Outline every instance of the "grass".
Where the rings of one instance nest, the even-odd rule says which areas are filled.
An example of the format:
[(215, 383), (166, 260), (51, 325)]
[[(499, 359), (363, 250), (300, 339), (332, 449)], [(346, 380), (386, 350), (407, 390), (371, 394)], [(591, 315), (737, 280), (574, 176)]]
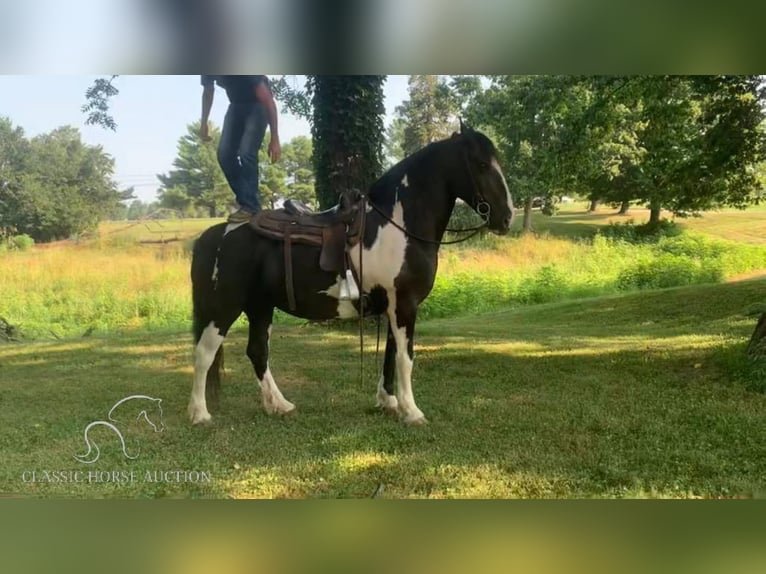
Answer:
[[(766, 245), (737, 243), (696, 233), (650, 245), (633, 245), (601, 238), (585, 239), (602, 225), (615, 219), (612, 212), (587, 215), (581, 208), (569, 206), (553, 219), (535, 213), (535, 226), (542, 234), (524, 237), (498, 238), (490, 235), (468, 246), (443, 248), (435, 288), (420, 310), (421, 318), (451, 317), (518, 306), (642, 289), (724, 281), (732, 277), (766, 270)], [(54, 339), (84, 335), (185, 329), (190, 320), (189, 248), (194, 237), (216, 220), (170, 220), (132, 224), (120, 221), (102, 225), (98, 237), (78, 243), (67, 242), (45, 247), (39, 245), (27, 251), (0, 253), (0, 315), (19, 328), (26, 339)], [(730, 212), (730, 217), (750, 217), (766, 226), (766, 211)], [(177, 242), (165, 244), (144, 244), (139, 241), (178, 238)], [(719, 226), (718, 233), (740, 229), (739, 225)]]
[[(594, 234), (601, 226), (633, 220), (638, 224), (647, 222), (649, 218), (649, 210), (641, 207), (632, 207), (627, 215), (618, 215), (617, 210), (607, 207), (599, 207), (595, 213), (587, 213), (587, 204), (563, 204), (554, 217), (543, 216), (537, 209), (533, 213), (533, 228), (537, 233), (569, 238), (587, 237)], [(730, 208), (704, 213), (702, 217), (696, 217), (684, 219), (680, 218), (676, 219), (685, 229), (702, 233), (716, 238), (746, 243), (762, 245), (766, 243), (766, 203), (741, 210)], [(514, 224), (514, 230), (520, 230), (522, 224), (521, 217), (516, 217)], [(663, 217), (672, 218), (672, 214), (664, 212)]]
[[(755, 280), (722, 285), (696, 286), (533, 306), (477, 316), (425, 321), (417, 326), (414, 396), (432, 424), (412, 429), (371, 409), (376, 378), (372, 356), (368, 354), (365, 382), (360, 384), (354, 332), (288, 324), (275, 329), (271, 362), (277, 381), (288, 399), (298, 404), (298, 414), (283, 419), (268, 417), (261, 408), (251, 368), (244, 354), (245, 332), (238, 328), (227, 341), (227, 375), (221, 407), (209, 428), (191, 428), (184, 417), (192, 375), (190, 337), (184, 332), (146, 333), (0, 346), (2, 397), (0, 447), (4, 453), (0, 492), (17, 496), (66, 497), (368, 497), (377, 491), (382, 497), (745, 497), (765, 495), (766, 396), (740, 358), (755, 320), (744, 313), (762, 301), (766, 280)], [(156, 435), (144, 427), (131, 429), (129, 441), (140, 440), (141, 454), (134, 462), (124, 459), (110, 435), (99, 435), (102, 452), (96, 470), (135, 470), (172, 469), (206, 471), (213, 479), (208, 483), (32, 484), (21, 481), (23, 471), (49, 469), (62, 471), (79, 469), (72, 455), (83, 450), (82, 429), (123, 396), (141, 393), (164, 399), (166, 431)]]

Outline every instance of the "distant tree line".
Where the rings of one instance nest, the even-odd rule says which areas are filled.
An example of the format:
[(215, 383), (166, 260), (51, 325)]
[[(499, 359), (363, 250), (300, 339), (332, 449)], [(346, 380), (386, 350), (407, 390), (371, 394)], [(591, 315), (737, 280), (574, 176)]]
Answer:
[(132, 198), (132, 190), (119, 190), (113, 179), (114, 161), (101, 147), (83, 144), (79, 129), (68, 126), (60, 127), (46, 134), (28, 138), (21, 127), (15, 127), (9, 118), (0, 117), (0, 235), (9, 236), (26, 234), (40, 243), (69, 237), (94, 230), (100, 220), (109, 217), (122, 201)]
[(663, 209), (681, 217), (721, 206), (743, 207), (762, 198), (765, 180), (766, 138), (764, 81), (761, 76), (632, 76), (586, 77), (564, 76), (463, 76), (444, 78), (433, 76), (409, 76), (409, 99), (397, 108), (395, 118), (388, 131), (386, 150), (390, 163), (435, 140), (447, 137), (456, 126), (458, 114), (486, 132), (498, 145), (501, 161), (516, 205), (524, 208), (524, 230), (531, 229), (531, 210), (536, 200), (552, 207), (555, 197), (573, 193), (589, 198), (594, 207), (599, 201), (621, 207), (624, 213), (633, 201), (650, 207), (650, 224), (658, 223)]

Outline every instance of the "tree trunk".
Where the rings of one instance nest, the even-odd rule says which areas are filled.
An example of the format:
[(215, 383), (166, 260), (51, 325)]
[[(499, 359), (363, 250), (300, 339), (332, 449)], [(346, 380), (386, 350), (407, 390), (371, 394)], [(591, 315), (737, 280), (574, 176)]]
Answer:
[(650, 204), (650, 214), (649, 225), (655, 225), (660, 222), (661, 210), (661, 203), (657, 200), (652, 200)]
[(620, 211), (619, 209), (618, 215), (625, 215), (628, 213), (630, 205), (630, 201), (628, 200), (623, 200), (621, 204)]
[(747, 348), (747, 354), (752, 359), (766, 361), (766, 311), (761, 316), (757, 324)]
[(308, 77), (313, 84), (313, 120), (312, 124), (316, 193), (320, 209), (327, 209), (336, 204), (340, 193), (353, 189), (366, 191), (382, 172), (382, 143), (385, 132), (383, 124), (384, 105), (383, 100), (383, 84), (386, 76), (350, 75), (333, 76), (318, 75)]
[(588, 210), (589, 213), (595, 212), (598, 206), (599, 201), (596, 199), (592, 199), (589, 207)]
[(534, 198), (530, 197), (526, 199), (524, 206), (524, 214), (522, 232), (524, 234), (532, 232), (532, 207), (533, 199)]

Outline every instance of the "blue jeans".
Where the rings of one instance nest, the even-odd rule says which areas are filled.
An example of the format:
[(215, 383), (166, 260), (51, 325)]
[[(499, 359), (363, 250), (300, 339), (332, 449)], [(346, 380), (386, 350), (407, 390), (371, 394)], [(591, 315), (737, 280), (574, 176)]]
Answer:
[(230, 103), (225, 118), (217, 154), (219, 164), (241, 208), (255, 213), (261, 210), (259, 192), (259, 174), (258, 153), (263, 140), (267, 123), (267, 114), (264, 107), (257, 103)]

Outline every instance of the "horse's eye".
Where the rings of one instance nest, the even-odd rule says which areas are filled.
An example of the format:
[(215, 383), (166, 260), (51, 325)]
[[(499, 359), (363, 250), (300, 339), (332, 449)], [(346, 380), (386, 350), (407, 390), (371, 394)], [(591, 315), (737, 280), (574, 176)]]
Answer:
[(486, 170), (489, 169), (489, 165), (487, 162), (481, 161), (480, 160), (479, 165), (482, 170)]

